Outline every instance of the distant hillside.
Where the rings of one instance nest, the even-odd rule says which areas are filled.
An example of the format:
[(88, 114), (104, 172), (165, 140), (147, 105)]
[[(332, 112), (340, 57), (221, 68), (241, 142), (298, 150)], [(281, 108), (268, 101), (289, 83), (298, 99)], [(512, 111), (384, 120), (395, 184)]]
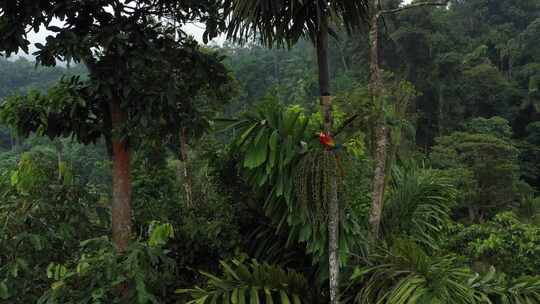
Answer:
[(0, 58), (0, 99), (15, 92), (24, 92), (31, 88), (44, 89), (50, 86), (59, 80), (64, 75), (86, 74), (85, 68), (79, 65), (70, 68), (56, 67), (36, 67), (35, 63), (23, 58), (20, 58), (15, 61), (11, 61), (6, 59)]

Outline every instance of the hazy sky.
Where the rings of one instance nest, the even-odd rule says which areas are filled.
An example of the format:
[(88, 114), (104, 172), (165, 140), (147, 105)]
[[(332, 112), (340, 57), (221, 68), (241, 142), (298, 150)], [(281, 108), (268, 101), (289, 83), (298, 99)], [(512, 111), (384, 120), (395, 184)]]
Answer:
[[(185, 31), (195, 37), (198, 41), (202, 43), (202, 36), (204, 32), (204, 27), (201, 25), (189, 24), (184, 27)], [(52, 33), (43, 28), (37, 33), (31, 32), (29, 35), (29, 40), (33, 43), (44, 43), (46, 37)], [(33, 58), (32, 53), (36, 50), (34, 46), (31, 45), (29, 54), (27, 55), (21, 52), (19, 55)], [(224, 37), (218, 37), (209, 43), (216, 43), (220, 44), (224, 42)], [(410, 3), (413, 0), (404, 0), (403, 2), (406, 4)], [(57, 21), (52, 23), (54, 24), (61, 25), (61, 21)]]
[[(17, 55), (32, 58), (33, 58), (32, 53), (36, 51), (36, 49), (33, 44), (36, 43), (44, 43), (47, 36), (52, 34), (54, 34), (44, 28), (42, 28), (38, 33), (30, 32), (28, 39), (33, 43), (31, 44), (29, 54), (24, 54), (24, 52), (21, 52)], [(186, 32), (195, 37), (198, 41), (202, 43), (202, 36), (204, 32), (204, 27), (200, 25), (194, 24), (189, 24), (184, 27), (184, 29)], [(216, 43), (220, 44), (223, 43), (224, 39), (223, 37), (218, 37), (209, 43)], [(56, 25), (60, 26), (63, 24), (59, 21), (53, 21), (52, 25)]]

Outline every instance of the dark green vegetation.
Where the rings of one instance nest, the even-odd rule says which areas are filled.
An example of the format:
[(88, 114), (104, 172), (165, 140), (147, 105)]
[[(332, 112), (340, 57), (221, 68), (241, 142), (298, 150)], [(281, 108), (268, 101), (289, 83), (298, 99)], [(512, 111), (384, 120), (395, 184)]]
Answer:
[[(48, 26), (48, 16), (66, 20), (65, 27), (48, 27), (55, 34), (36, 53), (37, 64), (23, 60), (0, 62), (0, 303), (266, 303), (329, 303), (332, 291), (339, 289), (339, 303), (499, 304), (540, 303), (540, 42), (540, 0), (452, 0), (447, 7), (423, 6), (383, 15), (376, 27), (368, 22), (374, 13), (372, 1), (331, 1), (331, 8), (317, 7), (327, 1), (141, 1), (0, 1), (0, 49), (5, 55), (28, 47), (23, 35), (28, 27)], [(207, 24), (206, 39), (224, 33), (239, 40), (256, 30), (259, 39), (241, 46), (230, 40), (220, 47), (202, 47), (174, 27), (195, 21)], [(386, 128), (383, 200), (378, 233), (371, 227), (373, 184), (381, 126)], [(378, 29), (380, 87), (374, 90), (368, 30)], [(332, 208), (338, 207), (337, 256), (339, 287), (328, 283), (336, 275), (332, 257)], [(327, 128), (340, 146), (329, 150), (321, 145), (318, 133)], [(320, 29), (331, 10), (328, 53)], [(56, 59), (76, 61), (70, 68), (54, 67)], [(399, 0), (382, 1), (384, 11), (399, 7)], [(307, 27), (285, 27), (290, 17)], [(284, 44), (291, 49), (270, 49), (265, 46)], [(333, 103), (319, 105), (331, 91)], [(328, 58), (330, 69), (325, 73), (324, 58)]]

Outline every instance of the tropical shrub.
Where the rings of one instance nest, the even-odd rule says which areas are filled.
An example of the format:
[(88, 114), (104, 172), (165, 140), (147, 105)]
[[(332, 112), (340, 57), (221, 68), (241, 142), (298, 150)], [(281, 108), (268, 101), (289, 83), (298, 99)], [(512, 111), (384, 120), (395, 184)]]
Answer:
[(540, 255), (540, 228), (537, 226), (520, 222), (518, 218), (511, 212), (505, 212), (497, 215), (492, 220), (485, 223), (468, 226), (457, 225), (452, 228), (448, 245), (451, 250), (467, 257), (478, 270), (484, 270), (492, 266), (514, 278), (524, 275), (536, 275), (540, 266), (538, 259)]
[(47, 276), (51, 281), (50, 289), (46, 291), (37, 303), (49, 304), (56, 303), (125, 303), (125, 302), (142, 304), (149, 303), (164, 303), (160, 296), (171, 286), (166, 282), (171, 282), (174, 278), (175, 261), (166, 255), (167, 251), (164, 247), (170, 239), (174, 237), (173, 225), (157, 223), (150, 225), (149, 240), (132, 242), (124, 255), (118, 255), (112, 243), (107, 236), (87, 240), (81, 243), (81, 255), (73, 261), (69, 261), (65, 263), (50, 263), (47, 268)]
[(46, 274), (47, 267), (50, 262), (65, 263), (77, 256), (79, 242), (100, 233), (105, 233), (107, 211), (98, 203), (98, 197), (73, 182), (72, 175), (67, 167), (59, 168), (54, 154), (39, 149), (22, 154), (17, 164), (9, 174), (0, 174), (0, 217), (2, 224), (0, 239), (0, 299), (12, 303), (34, 303), (49, 286)]

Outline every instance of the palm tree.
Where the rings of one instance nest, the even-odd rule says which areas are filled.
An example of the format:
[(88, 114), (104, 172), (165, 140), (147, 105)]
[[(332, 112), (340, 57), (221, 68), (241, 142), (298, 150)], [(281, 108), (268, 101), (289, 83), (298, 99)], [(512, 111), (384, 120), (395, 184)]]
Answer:
[(431, 252), (414, 241), (409, 239), (396, 239), (391, 246), (378, 248), (363, 260), (363, 264), (355, 268), (350, 280), (345, 299), (347, 303), (361, 304), (382, 303), (392, 304), (405, 303), (430, 304), (437, 303), (476, 304), (483, 304), (506, 303), (510, 304), (529, 303), (540, 303), (540, 277), (527, 276), (516, 278), (508, 278), (502, 273), (497, 273), (493, 267), (486, 273), (481, 274), (473, 272), (470, 268), (463, 264), (457, 256), (449, 255), (442, 255), (436, 252)]
[[(308, 37), (314, 44), (317, 50), (319, 81), (320, 99), (324, 121), (324, 131), (330, 134), (332, 129), (332, 105), (330, 96), (330, 76), (329, 72), (328, 47), (330, 28), (330, 19), (334, 18), (349, 31), (362, 25), (368, 11), (368, 0), (226, 0), (226, 12), (229, 17), (228, 31), (228, 37), (237, 41), (244, 41), (254, 38), (258, 39), (267, 46), (292, 46), (302, 38)], [(331, 303), (338, 303), (339, 260), (338, 255), (339, 231), (339, 209), (337, 183), (336, 177), (330, 183), (330, 189), (328, 205), (329, 210), (328, 221), (330, 295)]]
[(466, 267), (461, 265), (455, 256), (441, 256), (430, 254), (413, 241), (405, 239), (399, 239), (389, 248), (381, 247), (366, 258), (363, 265), (355, 269), (350, 281), (348, 299), (352, 303), (359, 304), (382, 303), (394, 304), (401, 303), (416, 303), (420, 304), (445, 303), (467, 304), (486, 303), (477, 301), (477, 295), (472, 286), (467, 282), (474, 277), (472, 272)]
[(447, 177), (443, 176), (441, 172), (427, 168), (418, 167), (415, 163), (392, 167), (392, 178), (390, 182), (382, 218), (382, 233), (384, 240), (389, 241), (393, 238), (405, 236), (429, 248), (436, 248), (439, 244), (440, 237), (444, 235), (444, 228), (449, 224), (451, 208), (455, 203), (457, 191), (455, 187)]

